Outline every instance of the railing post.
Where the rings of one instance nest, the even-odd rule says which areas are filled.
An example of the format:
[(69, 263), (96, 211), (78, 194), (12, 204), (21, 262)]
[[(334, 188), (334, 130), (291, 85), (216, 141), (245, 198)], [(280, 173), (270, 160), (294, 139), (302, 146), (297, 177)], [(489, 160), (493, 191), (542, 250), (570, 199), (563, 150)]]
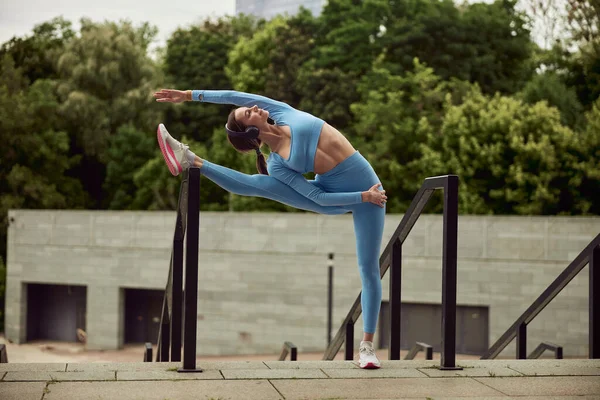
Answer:
[(456, 301), (457, 279), (457, 251), (458, 229), (458, 177), (454, 175), (449, 175), (444, 190), (443, 238), (442, 295), (442, 326), (441, 359), (441, 369), (462, 369), (455, 366), (456, 335)]
[(172, 308), (170, 325), (171, 353), (171, 357), (170, 361), (181, 361), (182, 331), (182, 315), (183, 301), (182, 297), (183, 285), (183, 247), (184, 231), (182, 218), (180, 213), (178, 213), (176, 226), (173, 243), (172, 278), (172, 285), (171, 289), (172, 295)]
[(333, 277), (334, 269), (333, 265), (334, 253), (330, 252), (328, 255), (328, 303), (327, 326), (327, 346), (329, 346), (331, 342), (332, 322), (333, 295)]
[(591, 252), (589, 260), (589, 359), (600, 359), (600, 274), (600, 246), (596, 246)]
[(354, 356), (353, 352), (354, 336), (354, 324), (351, 320), (346, 324), (345, 329), (345, 360), (353, 360)]
[(198, 168), (189, 168), (188, 206), (186, 226), (185, 279), (184, 325), (183, 354), (183, 367), (178, 370), (180, 372), (202, 372), (202, 369), (196, 369), (197, 312), (198, 286), (198, 262), (199, 240), (199, 218), (200, 172)]
[(527, 324), (523, 321), (518, 328), (516, 340), (516, 359), (527, 359)]
[(146, 362), (152, 362), (152, 343), (146, 341), (145, 346), (144, 358), (143, 361)]
[(167, 316), (165, 321), (163, 316), (163, 321), (161, 329), (161, 334), (160, 355), (160, 361), (165, 362), (169, 361), (169, 352), (170, 334), (168, 318), (168, 312), (166, 312)]
[(388, 348), (388, 360), (400, 360), (401, 330), (401, 279), (402, 271), (401, 267), (402, 247), (400, 240), (396, 240), (393, 244), (392, 250), (389, 285), (389, 299), (390, 307), (389, 311), (390, 331), (390, 340)]

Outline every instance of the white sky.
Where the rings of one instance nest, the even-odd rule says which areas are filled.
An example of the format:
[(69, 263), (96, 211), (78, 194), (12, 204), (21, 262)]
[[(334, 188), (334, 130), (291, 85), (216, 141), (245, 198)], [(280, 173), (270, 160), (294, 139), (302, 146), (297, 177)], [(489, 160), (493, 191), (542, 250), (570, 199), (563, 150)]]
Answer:
[[(73, 28), (78, 32), (79, 26), (78, 21), (83, 17), (87, 17), (97, 22), (101, 22), (105, 20), (116, 21), (123, 19), (132, 21), (136, 26), (144, 22), (148, 22), (159, 29), (156, 45), (163, 46), (167, 38), (179, 27), (185, 27), (208, 18), (214, 18), (235, 13), (235, 0), (92, 0), (0, 0), (0, 44), (4, 43), (14, 36), (20, 37), (31, 34), (34, 26), (58, 16), (62, 16), (73, 23)], [(538, 22), (534, 29), (533, 36), (537, 42), (543, 45), (540, 35), (546, 24)], [(520, 5), (525, 7), (540, 0), (521, 0)], [(466, 0), (471, 3), (482, 2), (490, 3), (494, 0)], [(566, 0), (543, 0), (548, 2), (561, 4)]]
[(66, 19), (72, 22), (75, 30), (79, 29), (78, 21), (84, 16), (98, 22), (106, 20), (117, 21), (124, 19), (132, 21), (136, 26), (146, 21), (159, 28), (158, 39), (163, 43), (174, 30), (203, 20), (209, 17), (217, 17), (225, 15), (233, 15), (235, 11), (235, 0), (95, 0), (0, 0), (0, 44), (9, 41), (14, 35), (19, 37), (31, 34), (34, 26), (61, 15)]

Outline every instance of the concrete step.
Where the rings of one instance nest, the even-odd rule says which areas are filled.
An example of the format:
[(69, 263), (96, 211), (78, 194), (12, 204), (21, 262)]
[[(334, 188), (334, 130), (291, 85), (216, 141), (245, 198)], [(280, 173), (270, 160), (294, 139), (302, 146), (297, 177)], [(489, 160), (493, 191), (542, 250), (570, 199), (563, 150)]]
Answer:
[(149, 400), (200, 399), (214, 400), (237, 399), (251, 400), (256, 399), (399, 399), (403, 398), (434, 399), (471, 399), (475, 398), (504, 399), (511, 398), (528, 399), (600, 399), (600, 360), (547, 360), (458, 360), (457, 365), (463, 369), (446, 371), (439, 369), (439, 361), (414, 360), (410, 361), (382, 361), (382, 368), (378, 370), (361, 370), (354, 361), (299, 361), (199, 362), (197, 366), (204, 371), (196, 373), (178, 373), (179, 363), (76, 363), (26, 364), (14, 363), (0, 364), (0, 400), (108, 399), (140, 399)]

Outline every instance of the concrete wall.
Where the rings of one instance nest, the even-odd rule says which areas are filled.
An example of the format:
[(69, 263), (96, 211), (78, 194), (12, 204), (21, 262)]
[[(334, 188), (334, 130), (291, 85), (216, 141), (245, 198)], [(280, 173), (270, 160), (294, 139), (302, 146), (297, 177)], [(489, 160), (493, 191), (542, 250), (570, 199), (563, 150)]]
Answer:
[[(206, 355), (278, 353), (284, 341), (292, 341), (303, 351), (322, 351), (326, 345), (327, 252), (335, 252), (334, 331), (338, 328), (360, 290), (360, 281), (356, 265), (354, 236), (351, 216), (325, 216), (312, 214), (258, 213), (202, 213), (201, 217), (198, 316), (198, 353)], [(87, 323), (89, 348), (119, 348), (123, 342), (123, 288), (165, 289), (175, 221), (175, 212), (36, 211), (12, 210), (9, 215), (7, 300), (6, 305), (6, 336), (19, 343), (25, 339), (26, 282), (87, 285)], [(491, 345), (525, 310), (600, 231), (600, 218), (459, 216), (458, 305), (488, 306), (490, 315), (489, 338)], [(564, 346), (565, 356), (588, 356), (588, 276), (587, 268), (531, 323), (528, 332), (529, 352), (542, 341), (550, 341)], [(441, 304), (442, 217), (437, 215), (422, 215), (403, 246), (403, 302)], [(383, 249), (403, 215), (387, 215)], [(358, 320), (355, 334), (358, 343), (362, 331), (362, 320)], [(501, 356), (515, 357), (512, 343)], [(384, 300), (388, 297), (388, 281), (383, 280)]]

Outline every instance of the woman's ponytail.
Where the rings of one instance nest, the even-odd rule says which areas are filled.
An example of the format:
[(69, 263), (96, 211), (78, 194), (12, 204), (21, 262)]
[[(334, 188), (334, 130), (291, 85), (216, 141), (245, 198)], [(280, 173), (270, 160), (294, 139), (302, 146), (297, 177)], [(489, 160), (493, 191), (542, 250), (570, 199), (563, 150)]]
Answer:
[(260, 174), (269, 175), (267, 168), (266, 160), (259, 147), (258, 147), (254, 150), (256, 150), (257, 159), (256, 160), (256, 165), (257, 169)]

